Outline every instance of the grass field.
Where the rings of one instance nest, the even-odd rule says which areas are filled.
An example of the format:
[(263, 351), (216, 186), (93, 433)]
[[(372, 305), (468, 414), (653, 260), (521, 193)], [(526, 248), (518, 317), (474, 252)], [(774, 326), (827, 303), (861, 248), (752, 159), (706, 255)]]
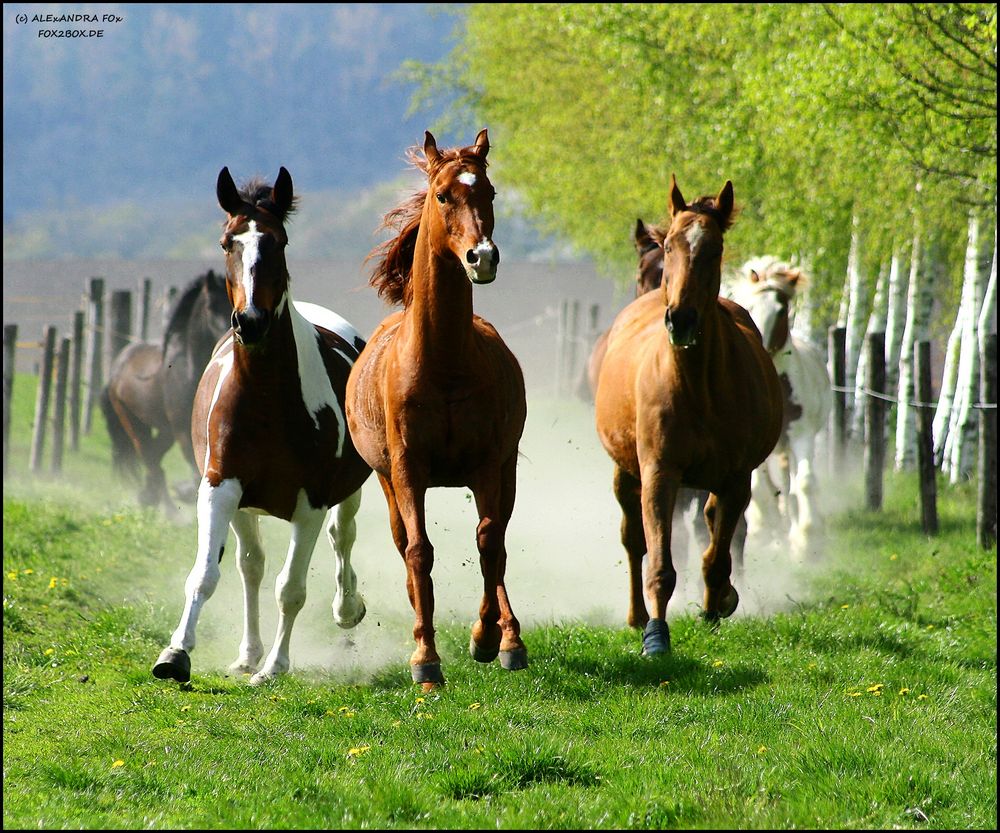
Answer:
[[(610, 485), (583, 405), (543, 403), (531, 408), (521, 495), (512, 528), (511, 587), (530, 654), (530, 669), (513, 674), (468, 659), (468, 628), (478, 602), (471, 513), (461, 489), (435, 501), (439, 643), (448, 684), (426, 695), (409, 681), (412, 618), (377, 491), (366, 495), (355, 559), (370, 614), (350, 637), (335, 627), (329, 614), (331, 554), (317, 552), (307, 605), (292, 641), (293, 674), (258, 689), (222, 670), (236, 655), (239, 615), (235, 569), (227, 558), (221, 591), (206, 607), (190, 685), (157, 682), (148, 670), (176, 623), (195, 541), (190, 515), (171, 520), (135, 506), (130, 486), (108, 480), (108, 444), (99, 420), (60, 478), (24, 474), (33, 403), (30, 377), (17, 376), (10, 467), (4, 490), (4, 828), (873, 828), (996, 829), (996, 552), (976, 548), (974, 487), (940, 488), (941, 535), (929, 539), (920, 532), (915, 480), (907, 475), (887, 476), (885, 511), (873, 515), (846, 504), (831, 521), (828, 552), (821, 568), (798, 574), (784, 564), (749, 560), (747, 582), (785, 576), (776, 599), (750, 589), (745, 609), (713, 633), (687, 604), (670, 613), (674, 653), (654, 661), (640, 657), (638, 635), (624, 627), (625, 581)], [(271, 576), (288, 535), (279, 525), (269, 529)], [(553, 498), (554, 484), (579, 465), (572, 487)], [(171, 457), (171, 478), (183, 473), (179, 458)]]

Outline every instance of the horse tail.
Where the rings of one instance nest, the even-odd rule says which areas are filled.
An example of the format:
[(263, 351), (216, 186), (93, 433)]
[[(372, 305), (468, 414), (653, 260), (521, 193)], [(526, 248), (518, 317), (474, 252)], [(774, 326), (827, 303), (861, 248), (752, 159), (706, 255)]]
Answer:
[(137, 452), (130, 436), (122, 422), (111, 400), (110, 388), (105, 385), (100, 396), (100, 405), (104, 416), (112, 447), (112, 464), (114, 472), (139, 480), (139, 461)]

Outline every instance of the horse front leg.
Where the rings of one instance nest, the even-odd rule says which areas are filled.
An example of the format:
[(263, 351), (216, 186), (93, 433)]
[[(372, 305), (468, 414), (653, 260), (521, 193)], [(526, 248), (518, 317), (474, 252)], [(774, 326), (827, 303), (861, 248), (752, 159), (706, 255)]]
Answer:
[(791, 478), (790, 495), (792, 506), (792, 524), (790, 532), (791, 554), (793, 561), (801, 563), (807, 557), (817, 557), (819, 553), (816, 547), (817, 537), (822, 534), (822, 517), (818, 509), (816, 492), (817, 480), (812, 464), (815, 448), (814, 435), (794, 436), (791, 442)]
[(279, 613), (275, 640), (261, 670), (252, 676), (250, 681), (251, 685), (258, 685), (288, 671), (290, 665), (289, 650), (291, 634), (295, 619), (305, 603), (308, 570), (315, 545), (327, 513), (325, 508), (313, 508), (303, 489), (291, 519), (292, 533), (286, 561), (276, 579), (275, 592)]
[(615, 467), (613, 486), (615, 496), (622, 510), (622, 519), (620, 529), (621, 541), (627, 553), (629, 576), (629, 603), (627, 622), (630, 627), (644, 628), (650, 619), (644, 599), (642, 581), (642, 560), (646, 553), (647, 548), (642, 516), (641, 483), (620, 466)]
[(678, 475), (661, 471), (661, 466), (655, 463), (643, 467), (641, 474), (641, 499), (643, 527), (648, 548), (645, 586), (650, 608), (649, 612), (650, 618), (645, 627), (643, 637), (643, 654), (647, 656), (670, 652), (669, 629), (666, 620), (667, 606), (676, 586), (677, 574), (673, 564), (671, 549), (672, 522), (680, 479)]
[(739, 597), (731, 582), (733, 563), (731, 549), (735, 532), (742, 519), (750, 498), (750, 474), (737, 478), (725, 488), (710, 496), (705, 509), (705, 517), (711, 531), (711, 540), (702, 558), (702, 572), (705, 583), (704, 606), (704, 617), (711, 621), (730, 616), (738, 607)]
[(213, 594), (219, 581), (221, 560), (230, 522), (237, 510), (242, 493), (242, 487), (237, 479), (222, 480), (216, 487), (203, 478), (198, 495), (198, 545), (195, 563), (185, 583), (186, 603), (178, 626), (172, 635), (169, 646), (161, 653), (152, 670), (155, 677), (162, 679), (171, 678), (183, 683), (190, 680), (190, 653), (195, 645), (195, 630), (202, 607)]
[(422, 685), (425, 691), (445, 683), (436, 647), (433, 620), (434, 605), (433, 584), (431, 575), (434, 559), (434, 550), (427, 534), (425, 522), (425, 507), (426, 479), (410, 470), (402, 460), (394, 461), (392, 478), (380, 478), (386, 494), (394, 540), (404, 560), (407, 572), (407, 593), (416, 617), (413, 632), (416, 647), (410, 659), (412, 681)]
[(360, 489), (336, 506), (335, 510), (331, 510), (327, 533), (334, 551), (336, 565), (335, 570), (336, 592), (332, 607), (335, 621), (342, 628), (354, 628), (366, 615), (366, 608), (363, 596), (357, 590), (357, 577), (350, 560), (357, 533), (356, 516), (361, 504), (361, 491)]
[(228, 667), (231, 672), (241, 674), (251, 674), (256, 671), (263, 655), (263, 647), (259, 624), (259, 591), (265, 569), (265, 555), (260, 541), (258, 517), (250, 512), (237, 510), (230, 525), (236, 538), (237, 551), (236, 555), (237, 567), (241, 577), (244, 595), (244, 629), (237, 659)]

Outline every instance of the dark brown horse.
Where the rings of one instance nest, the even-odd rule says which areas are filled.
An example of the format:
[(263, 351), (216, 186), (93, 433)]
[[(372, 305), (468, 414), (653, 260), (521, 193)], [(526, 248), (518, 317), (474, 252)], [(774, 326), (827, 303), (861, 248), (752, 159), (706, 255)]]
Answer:
[(444, 682), (435, 642), (432, 572), (434, 552), (425, 523), (425, 491), (434, 486), (468, 486), (473, 492), (480, 520), (476, 538), (484, 584), (478, 620), (473, 624), (469, 651), (478, 662), (490, 662), (498, 656), (507, 670), (527, 667), (527, 653), (505, 589), (505, 532), (514, 506), (517, 452), (526, 414), (524, 383), (519, 364), (494, 328), (473, 312), (473, 286), (493, 283), (500, 255), (492, 240), (494, 190), (486, 174), (489, 141), (484, 129), (471, 147), (440, 151), (431, 133), (426, 133), (422, 159), (413, 151), (410, 159), (427, 174), (428, 188), (386, 216), (386, 226), (398, 228), (398, 235), (372, 252), (376, 264), (371, 280), (381, 296), (404, 307), (381, 322), (352, 370), (347, 390), (347, 417), (358, 451), (377, 473), (388, 504), (392, 535), (407, 569), (407, 589), (415, 614), (415, 650), (410, 660), (412, 679), (428, 688)]
[[(614, 491), (623, 513), (622, 540), (629, 558), (630, 586), (629, 625), (644, 628), (643, 653), (655, 655), (671, 648), (665, 610), (677, 583), (671, 548), (672, 515), (681, 485), (710, 491), (704, 514), (712, 538), (703, 555), (704, 615), (714, 621), (734, 613), (739, 597), (731, 582), (731, 540), (749, 500), (751, 472), (767, 457), (778, 439), (782, 420), (782, 394), (775, 368), (747, 311), (735, 303), (719, 297), (724, 233), (733, 220), (733, 185), (728, 181), (716, 197), (702, 197), (689, 206), (672, 178), (669, 206), (671, 223), (661, 241), (665, 252), (663, 289), (637, 298), (615, 320), (601, 369), (596, 400), (596, 425), (601, 440), (615, 464)], [(643, 597), (642, 556), (647, 555), (645, 585), (650, 611)]]
[(197, 480), (198, 472), (191, 441), (191, 411), (198, 382), (216, 343), (229, 329), (231, 312), (223, 276), (210, 270), (186, 286), (171, 308), (162, 345), (141, 342), (130, 345), (118, 355), (109, 370), (108, 382), (101, 394), (101, 406), (112, 442), (113, 465), (117, 471), (137, 476), (140, 460), (146, 471), (145, 484), (140, 494), (141, 504), (152, 506), (162, 503), (167, 510), (172, 510), (161, 460), (176, 441)]
[[(307, 573), (314, 546), (325, 519), (337, 561), (334, 618), (343, 627), (354, 627), (366, 613), (350, 563), (361, 487), (372, 471), (358, 455), (348, 433), (344, 411), (344, 393), (350, 369), (365, 344), (355, 329), (336, 314), (311, 304), (293, 303), (284, 252), (288, 240), (284, 224), (293, 207), (292, 180), (282, 167), (273, 187), (255, 181), (238, 191), (226, 167), (217, 181), (217, 199), (228, 215), (222, 236), (233, 329), (216, 349), (198, 387), (192, 415), (192, 440), (202, 476), (198, 496), (198, 543), (196, 560), (186, 582), (186, 604), (179, 624), (153, 668), (154, 676), (185, 681), (190, 678), (190, 653), (201, 608), (216, 589), (228, 526), (236, 535), (236, 559), (244, 589), (244, 635), (232, 671), (255, 673), (250, 682), (259, 683), (288, 670), (291, 626), (305, 601)], [(256, 671), (264, 652), (259, 631), (259, 591), (265, 560), (256, 524), (259, 514), (268, 514), (291, 522), (292, 534), (286, 562), (275, 583), (279, 614), (276, 639), (260, 671)]]

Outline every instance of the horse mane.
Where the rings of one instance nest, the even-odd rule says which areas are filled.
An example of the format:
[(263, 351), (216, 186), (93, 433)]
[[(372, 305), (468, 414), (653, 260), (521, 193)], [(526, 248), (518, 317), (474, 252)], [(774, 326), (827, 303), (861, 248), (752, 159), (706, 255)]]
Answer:
[[(391, 229), (396, 235), (375, 246), (366, 257), (364, 262), (376, 261), (368, 282), (387, 303), (408, 305), (411, 298), (410, 284), (416, 240), (423, 208), (429, 188), (425, 188), (416, 192), (385, 214), (377, 230)], [(411, 166), (425, 173), (429, 181), (433, 180), (446, 165), (455, 162), (469, 162), (487, 168), (487, 161), (476, 152), (474, 146), (440, 150), (438, 158), (434, 165), (430, 165), (424, 156), (421, 148), (414, 146), (406, 151), (406, 159)]]
[(733, 224), (739, 211), (738, 207), (734, 206), (728, 216), (724, 217), (718, 207), (715, 196), (705, 195), (697, 198), (694, 202), (687, 206), (686, 210), (713, 218), (719, 225), (723, 232), (727, 231)]
[(188, 328), (195, 305), (204, 287), (214, 282), (224, 283), (225, 279), (211, 269), (191, 281), (180, 293), (172, 308), (163, 336), (163, 352), (164, 356), (171, 340), (185, 332)]
[(288, 217), (294, 213), (298, 205), (298, 195), (293, 196), (291, 204), (283, 213), (271, 199), (273, 185), (258, 177), (253, 177), (237, 189), (241, 198), (250, 205), (267, 212), (277, 218), (283, 223)]

